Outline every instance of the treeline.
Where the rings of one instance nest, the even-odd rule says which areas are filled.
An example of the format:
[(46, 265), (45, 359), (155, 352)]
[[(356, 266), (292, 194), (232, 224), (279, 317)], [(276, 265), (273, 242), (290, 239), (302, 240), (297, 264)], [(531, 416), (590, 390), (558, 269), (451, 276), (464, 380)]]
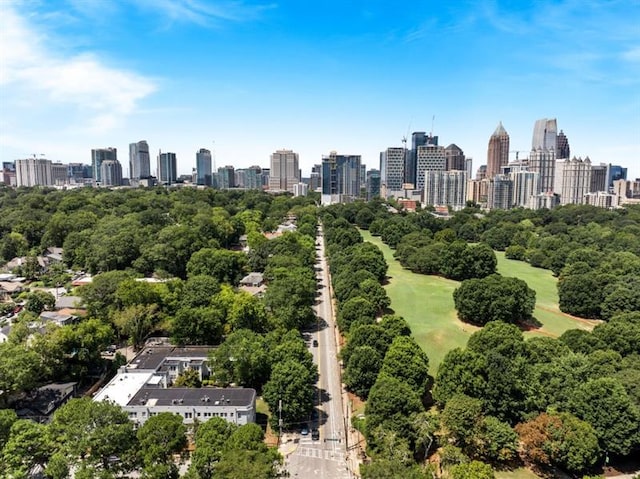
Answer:
[[(424, 463), (426, 458), (437, 451), (439, 467), (451, 478), (494, 478), (494, 469), (512, 468), (524, 464), (531, 465), (543, 476), (556, 476), (559, 468), (577, 478), (597, 473), (605, 463), (633, 456), (640, 451), (640, 336), (640, 312), (613, 313), (609, 321), (596, 327), (593, 331), (570, 330), (557, 339), (537, 336), (526, 341), (517, 326), (503, 322), (529, 318), (535, 302), (534, 292), (513, 278), (490, 275), (464, 281), (455, 298), (459, 314), (485, 318), (486, 327), (471, 336), (466, 348), (457, 348), (449, 352), (440, 366), (433, 384), (419, 373), (420, 353), (407, 353), (402, 360), (403, 369), (391, 377), (384, 373), (393, 344), (414, 342), (407, 327), (401, 327), (399, 318), (384, 317), (374, 323), (365, 318), (366, 326), (359, 326), (358, 321), (346, 333), (344, 381), (351, 381), (350, 366), (363, 381), (348, 386), (367, 401), (364, 429), (373, 463), (363, 468), (363, 477), (432, 477), (437, 467)], [(468, 209), (445, 223), (424, 211), (412, 216), (392, 215), (381, 205), (373, 203), (332, 207), (333, 222), (346, 232), (334, 235), (339, 238), (352, 238), (358, 247), (353, 224), (365, 217), (401, 250), (420, 249), (420, 233), (425, 232), (427, 248), (435, 238), (448, 237), (445, 248), (470, 231), (459, 219), (466, 218), (477, 226), (496, 220), (490, 215), (478, 219)], [(580, 219), (555, 212), (536, 212), (536, 216), (568, 221), (580, 229)], [(584, 212), (588, 225), (601, 214), (588, 208)], [(604, 211), (604, 216), (615, 224), (621, 213)], [(634, 253), (612, 252), (609, 257), (623, 255), (633, 264)], [(430, 225), (429, 231), (411, 230), (420, 222)], [(477, 236), (465, 238), (469, 242), (488, 238), (478, 230)], [(398, 325), (394, 333), (388, 332), (390, 320)], [(501, 224), (509, 213), (500, 211)], [(396, 226), (403, 230), (402, 236), (394, 233)], [(531, 232), (546, 228), (543, 222)], [(513, 298), (525, 298), (519, 305)], [(343, 243), (337, 251), (349, 248)]]
[[(119, 406), (106, 402), (95, 402), (88, 398), (71, 400), (55, 412), (50, 423), (44, 424), (18, 418), (12, 410), (0, 410), (0, 478), (30, 478), (33, 471), (40, 467), (48, 479), (65, 479), (71, 476), (80, 479), (127, 477), (130, 473), (149, 479), (173, 479), (180, 476), (173, 455), (183, 454), (187, 446), (186, 429), (180, 416), (170, 413), (160, 413), (150, 418), (136, 430), (126, 414)], [(266, 446), (262, 429), (256, 423), (238, 427), (219, 417), (215, 417), (197, 426), (194, 432), (195, 449), (188, 472), (182, 476), (191, 479), (212, 478), (227, 478), (247, 477), (268, 479), (279, 477), (281, 459), (277, 451)]]

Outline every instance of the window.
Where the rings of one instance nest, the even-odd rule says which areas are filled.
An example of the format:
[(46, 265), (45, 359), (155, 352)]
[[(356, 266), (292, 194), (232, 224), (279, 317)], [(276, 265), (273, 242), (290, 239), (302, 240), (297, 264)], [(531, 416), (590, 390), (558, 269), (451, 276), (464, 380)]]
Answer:
[(188, 419), (192, 418), (192, 413), (190, 412), (185, 412), (184, 417), (186, 418), (184, 419)]

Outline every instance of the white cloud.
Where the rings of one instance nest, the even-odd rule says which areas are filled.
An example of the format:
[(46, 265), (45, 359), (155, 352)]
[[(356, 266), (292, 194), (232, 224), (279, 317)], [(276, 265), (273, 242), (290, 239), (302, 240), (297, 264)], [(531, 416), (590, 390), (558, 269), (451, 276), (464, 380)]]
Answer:
[(622, 54), (622, 58), (627, 61), (629, 62), (636, 63), (640, 63), (640, 46), (634, 48), (632, 48), (626, 51)]
[(135, 73), (107, 65), (93, 53), (66, 56), (55, 49), (56, 41), (28, 22), (28, 20), (9, 4), (1, 2), (0, 13), (3, 19), (3, 31), (0, 35), (0, 95), (5, 111), (13, 120), (13, 124), (27, 118), (28, 110), (46, 115), (49, 109), (63, 109), (67, 114), (60, 120), (69, 122), (73, 118), (80, 118), (81, 124), (67, 124), (66, 128), (96, 129), (109, 129), (133, 112), (138, 102), (158, 89), (155, 81)]

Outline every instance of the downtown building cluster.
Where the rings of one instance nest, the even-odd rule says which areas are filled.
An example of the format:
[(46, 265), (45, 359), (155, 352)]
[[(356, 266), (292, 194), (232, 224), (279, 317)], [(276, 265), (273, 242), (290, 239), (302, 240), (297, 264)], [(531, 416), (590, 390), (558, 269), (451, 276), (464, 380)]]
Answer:
[(191, 174), (177, 175), (177, 154), (159, 150), (152, 164), (149, 144), (144, 140), (129, 144), (129, 177), (125, 179), (116, 147), (91, 149), (91, 163), (55, 163), (38, 156), (3, 164), (1, 182), (13, 186), (37, 186), (72, 187), (76, 186), (133, 187), (156, 185), (256, 189), (305, 195), (310, 191), (320, 192), (323, 205), (380, 197), (396, 200), (409, 208), (418, 204), (459, 211), (470, 201), (488, 210), (521, 207), (536, 209), (568, 204), (588, 204), (604, 207), (615, 207), (627, 203), (640, 202), (640, 179), (627, 181), (627, 168), (609, 163), (592, 163), (590, 158), (571, 158), (568, 138), (562, 130), (558, 131), (556, 119), (542, 119), (535, 122), (530, 151), (511, 149), (510, 137), (501, 122), (489, 138), (486, 164), (480, 166), (473, 177), (472, 161), (457, 144), (439, 145), (439, 137), (422, 131), (413, 132), (410, 139), (403, 137), (403, 146), (390, 147), (380, 153), (379, 169), (367, 169), (360, 155), (342, 154), (332, 151), (312, 167), (309, 177), (303, 178), (299, 166), (299, 154), (291, 150), (283, 149), (271, 153), (269, 169), (256, 166), (238, 169), (228, 165), (216, 168), (211, 150), (202, 147), (195, 154), (195, 165)]

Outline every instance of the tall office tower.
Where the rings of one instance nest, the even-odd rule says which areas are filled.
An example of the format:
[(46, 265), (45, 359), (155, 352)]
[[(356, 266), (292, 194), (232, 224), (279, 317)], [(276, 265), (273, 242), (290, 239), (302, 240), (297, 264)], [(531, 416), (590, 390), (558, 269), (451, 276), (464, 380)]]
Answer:
[(529, 207), (531, 201), (531, 197), (536, 195), (539, 190), (539, 173), (521, 170), (519, 171), (514, 171), (509, 173), (509, 177), (513, 183), (513, 206), (526, 208)]
[(540, 192), (545, 193), (549, 193), (553, 192), (555, 176), (555, 151), (553, 148), (549, 150), (547, 149), (538, 148), (531, 151), (529, 158), (529, 171), (536, 172), (540, 174)]
[(270, 168), (262, 168), (262, 176), (261, 174), (262, 180), (262, 189), (268, 189), (270, 176)]
[(332, 151), (329, 156), (323, 156), (322, 161), (322, 204), (326, 205), (353, 201), (360, 196), (360, 173), (361, 155), (340, 155), (336, 152)]
[(486, 177), (491, 178), (496, 175), (501, 173), (501, 167), (508, 165), (509, 153), (510, 139), (508, 134), (500, 121), (499, 124), (494, 132), (491, 136), (488, 143), (487, 164)]
[(459, 171), (466, 169), (466, 159), (463, 150), (454, 144), (451, 144), (445, 148), (446, 166), (446, 170), (450, 171), (454, 170)]
[(51, 161), (46, 159), (30, 158), (15, 160), (16, 187), (25, 186), (49, 186), (53, 185), (52, 174)]
[(129, 176), (130, 180), (137, 181), (141, 179), (148, 178), (151, 176), (150, 161), (149, 147), (146, 141), (143, 140), (136, 143), (129, 143)]
[(467, 178), (470, 179), (472, 178), (473, 166), (473, 159), (471, 158), (466, 158), (465, 161), (465, 168), (464, 168), (467, 174)]
[(381, 174), (379, 170), (375, 169), (370, 169), (366, 174), (366, 183), (367, 201), (370, 201), (375, 198), (380, 197), (381, 193)]
[(367, 176), (366, 172), (367, 172), (366, 168), (366, 164), (361, 163), (360, 168), (360, 180), (361, 182), (360, 187), (362, 188), (366, 188), (366, 180)]
[(513, 204), (513, 181), (506, 175), (496, 175), (488, 180), (487, 205), (488, 209), (510, 209)]
[(301, 182), (294, 185), (293, 186), (293, 195), (294, 197), (307, 196), (308, 192), (308, 185), (304, 183)]
[(556, 119), (548, 119), (544, 118), (536, 121), (533, 134), (532, 143), (532, 150), (542, 149), (543, 150), (555, 150), (557, 146), (557, 123)]
[(415, 190), (424, 190), (425, 172), (428, 171), (445, 171), (446, 167), (446, 159), (444, 147), (429, 143), (418, 147), (417, 152), (416, 171), (417, 169), (416, 177)]
[(170, 185), (177, 181), (177, 161), (176, 154), (171, 152), (162, 153), (160, 150), (157, 160), (157, 179), (159, 184)]
[(395, 196), (394, 192), (398, 192), (402, 190), (402, 186), (405, 180), (405, 149), (400, 147), (391, 147), (380, 153), (380, 169), (381, 187), (387, 191), (386, 196)]
[(419, 173), (418, 168), (418, 147), (428, 145), (438, 146), (438, 136), (433, 136), (430, 132), (427, 136), (426, 132), (412, 132), (412, 145), (411, 150), (406, 150), (404, 173), (404, 183), (412, 184), (416, 188), (417, 177)]
[(206, 149), (202, 148), (196, 153), (196, 184), (199, 185), (212, 186), (212, 156), (210, 151)]
[(83, 180), (85, 172), (85, 164), (74, 162), (76, 163), (68, 163), (68, 177), (74, 182), (79, 183)]
[(459, 210), (465, 207), (467, 195), (466, 191), (467, 185), (467, 175), (465, 170), (453, 170), (451, 171), (426, 171), (424, 179), (425, 183), (423, 197), (422, 201), (424, 205), (441, 206), (448, 206), (455, 210)]
[(609, 165), (604, 163), (600, 163), (599, 165), (592, 164), (591, 169), (591, 181), (590, 185), (589, 192), (608, 191), (608, 187), (607, 182), (609, 174)]
[(559, 132), (556, 139), (556, 145), (555, 149), (556, 153), (556, 158), (561, 159), (570, 159), (570, 148), (568, 140), (566, 136), (562, 130), (560, 130), (560, 134)]
[(100, 184), (102, 182), (101, 173), (101, 165), (103, 161), (110, 160), (117, 160), (117, 148), (108, 147), (110, 148), (96, 149), (91, 149), (92, 164), (92, 176), (94, 180), (94, 183)]
[(480, 165), (480, 166), (476, 172), (476, 180), (482, 180), (486, 178), (487, 178), (487, 165)]
[(487, 200), (488, 188), (489, 180), (485, 179), (474, 179), (472, 180), (468, 180), (467, 185), (467, 191), (466, 200), (471, 201), (485, 208), (487, 204)]
[(554, 187), (553, 191), (560, 195), (560, 205), (573, 204), (582, 204), (584, 201), (584, 196), (589, 192), (591, 184), (591, 161), (587, 156), (584, 160), (575, 157), (572, 159), (562, 159), (556, 161)]
[(119, 161), (115, 160), (106, 160), (102, 162), (101, 167), (102, 186), (122, 186), (122, 167)]
[(301, 181), (299, 166), (299, 155), (291, 150), (282, 149), (284, 150), (278, 150), (271, 155), (270, 160), (270, 169), (269, 190), (286, 191), (293, 192), (293, 186)]
[(627, 168), (623, 168), (622, 166), (609, 164), (608, 188), (610, 189), (614, 187), (613, 182), (622, 179), (627, 180)]
[(218, 168), (218, 188), (223, 189), (236, 188), (235, 179), (235, 171), (233, 165), (226, 165), (226, 166)]
[(631, 196), (631, 182), (629, 182), (624, 179), (618, 179), (620, 180), (615, 180), (613, 184), (612, 193), (616, 195), (621, 199), (625, 199)]
[(310, 191), (318, 191), (320, 188), (320, 181), (321, 173), (315, 172), (311, 172), (309, 180), (309, 187)]
[(60, 163), (52, 163), (51, 168), (52, 184), (57, 186), (61, 186), (69, 183), (69, 176), (68, 165)]
[(262, 189), (262, 167), (255, 165), (245, 169), (244, 182), (244, 187), (248, 189)]

